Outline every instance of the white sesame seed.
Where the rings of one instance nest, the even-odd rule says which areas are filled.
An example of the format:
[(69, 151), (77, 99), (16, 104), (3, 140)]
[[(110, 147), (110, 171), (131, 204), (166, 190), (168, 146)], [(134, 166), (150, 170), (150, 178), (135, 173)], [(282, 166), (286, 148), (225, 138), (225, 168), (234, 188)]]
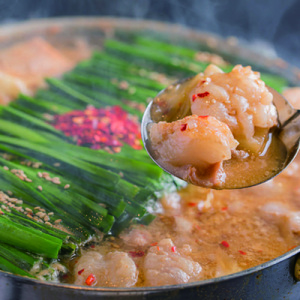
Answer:
[(37, 188), (41, 191), (43, 190), (42, 186), (39, 185)]
[(64, 187), (64, 189), (66, 189), (70, 188), (70, 184), (66, 184)]
[(55, 224), (59, 224), (62, 220), (60, 219), (58, 219), (54, 221)]
[(54, 214), (54, 212), (50, 212), (49, 211), (48, 216), (53, 216)]
[(10, 169), (6, 166), (3, 166), (3, 169), (7, 171), (8, 170)]
[(41, 172), (39, 172), (37, 173), (38, 177), (42, 178), (43, 176)]
[(49, 216), (46, 215), (44, 218), (44, 221), (47, 222), (50, 220)]
[(49, 222), (45, 222), (45, 224), (52, 227), (52, 224)]
[(46, 214), (42, 212), (39, 212), (35, 214), (37, 215), (37, 216), (41, 218), (43, 218)]

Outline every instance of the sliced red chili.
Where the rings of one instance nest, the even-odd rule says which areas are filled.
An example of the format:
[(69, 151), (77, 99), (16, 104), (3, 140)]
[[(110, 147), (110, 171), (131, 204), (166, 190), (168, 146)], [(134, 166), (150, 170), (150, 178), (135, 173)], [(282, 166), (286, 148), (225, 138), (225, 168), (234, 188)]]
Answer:
[(96, 277), (92, 274), (90, 274), (87, 278), (85, 282), (88, 286), (91, 286), (96, 283)]
[(155, 242), (150, 245), (151, 246), (155, 246), (159, 243)]
[(176, 251), (176, 246), (172, 246), (171, 249), (171, 251), (175, 253)]
[(228, 206), (224, 206), (226, 207), (222, 207), (221, 210), (223, 211), (227, 211), (228, 210)]
[(188, 202), (188, 206), (193, 207), (197, 206), (197, 203), (195, 202)]
[(246, 255), (247, 253), (241, 250), (238, 250), (239, 253), (243, 255)]
[(197, 95), (195, 94), (192, 95), (192, 99), (193, 103), (197, 98)]

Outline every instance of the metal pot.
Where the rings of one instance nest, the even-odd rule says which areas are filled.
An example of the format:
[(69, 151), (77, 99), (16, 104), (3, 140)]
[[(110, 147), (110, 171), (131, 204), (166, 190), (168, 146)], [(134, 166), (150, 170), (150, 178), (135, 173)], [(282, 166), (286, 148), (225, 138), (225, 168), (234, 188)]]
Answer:
[[(92, 288), (63, 284), (59, 284), (39, 281), (6, 273), (0, 271), (0, 299), (6, 300), (63, 299), (120, 299), (174, 299), (244, 299), (300, 299), (300, 254), (300, 246), (275, 259), (250, 269), (223, 277), (187, 284), (168, 286), (140, 288)], [(158, 31), (173, 35), (179, 39), (183, 37), (199, 41), (216, 52), (231, 58), (232, 62), (236, 61), (250, 63), (261, 70), (266, 69), (280, 74), (288, 78), (292, 84), (299, 84), (297, 77), (300, 71), (286, 64), (280, 64), (278, 59), (265, 57), (238, 45), (233, 45), (228, 41), (212, 35), (193, 31), (179, 26), (149, 21), (135, 21), (123, 19), (99, 18), (70, 18), (66, 19), (52, 19), (27, 22), (23, 24), (3, 26), (0, 30), (0, 39), (2, 47), (36, 35), (42, 35), (53, 43), (58, 45), (71, 43), (74, 37), (85, 36), (93, 47), (101, 47), (102, 42), (105, 37), (111, 35), (114, 29), (119, 28), (129, 30), (146, 29)]]

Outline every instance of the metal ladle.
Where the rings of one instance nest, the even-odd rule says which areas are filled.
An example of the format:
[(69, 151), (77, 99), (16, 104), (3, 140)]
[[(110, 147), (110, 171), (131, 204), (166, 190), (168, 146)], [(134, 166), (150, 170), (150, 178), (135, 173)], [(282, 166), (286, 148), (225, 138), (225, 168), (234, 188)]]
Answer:
[[(298, 152), (300, 144), (300, 110), (294, 109), (291, 105), (282, 95), (272, 88), (268, 87), (269, 91), (273, 94), (273, 102), (276, 107), (278, 115), (279, 127), (278, 133), (279, 137), (286, 149), (286, 155), (285, 160), (280, 169), (264, 180), (251, 185), (243, 184), (239, 186), (231, 187), (226, 186), (220, 189), (244, 188), (260, 184), (269, 180), (283, 171), (293, 160), (296, 156)], [(166, 99), (170, 93), (177, 91), (183, 85), (189, 84), (189, 82), (194, 78), (186, 78), (188, 79), (181, 80), (169, 86), (158, 94), (149, 104), (146, 109), (142, 120), (141, 129), (142, 138), (145, 148), (153, 161), (165, 171), (181, 179), (184, 179), (172, 169), (172, 171), (165, 165), (157, 161), (157, 155), (152, 148), (148, 130), (149, 125), (154, 122), (164, 121), (171, 122), (180, 119), (189, 114), (186, 110), (182, 111), (171, 108), (166, 109), (157, 114), (157, 101), (161, 101), (164, 97)], [(156, 110), (155, 118), (153, 116), (153, 110)]]

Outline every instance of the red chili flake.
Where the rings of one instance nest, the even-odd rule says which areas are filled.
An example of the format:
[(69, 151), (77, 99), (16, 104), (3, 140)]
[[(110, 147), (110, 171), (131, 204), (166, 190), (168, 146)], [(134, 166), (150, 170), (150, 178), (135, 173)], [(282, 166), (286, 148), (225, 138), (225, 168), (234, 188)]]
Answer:
[(87, 278), (85, 282), (88, 286), (89, 286), (93, 285), (96, 281), (96, 279), (94, 275), (92, 274), (90, 274)]
[(95, 245), (93, 244), (89, 247), (94, 249), (95, 247)]
[(160, 251), (160, 249), (158, 245), (157, 247), (157, 251)]
[(84, 269), (82, 269), (78, 271), (78, 275), (81, 275), (84, 271)]
[(227, 211), (228, 210), (228, 206), (224, 206), (226, 207), (222, 207), (221, 210), (223, 211)]
[(186, 124), (181, 124), (181, 128), (180, 129), (181, 131), (185, 131), (187, 128), (187, 124), (185, 123)]
[(243, 255), (246, 255), (247, 253), (241, 250), (238, 250), (239, 253)]
[(199, 230), (202, 228), (197, 224), (195, 224), (194, 227)]
[(149, 245), (151, 246), (155, 246), (159, 243), (155, 242), (151, 244)]
[(202, 119), (207, 118), (210, 116), (208, 115), (206, 115), (204, 116), (199, 116), (199, 118), (204, 118)]
[(291, 247), (287, 250), (289, 251), (297, 247), (296, 245)]
[(110, 151), (120, 152), (123, 145), (125, 143), (136, 149), (142, 149), (141, 138), (140, 125), (136, 117), (129, 114), (119, 106), (115, 106), (97, 109), (92, 106), (88, 106), (84, 111), (75, 110), (62, 115), (55, 115), (52, 125), (57, 129), (64, 132), (65, 135), (73, 138), (77, 145), (89, 147), (96, 150), (100, 149), (104, 149), (108, 147)]
[(193, 207), (197, 206), (197, 203), (195, 202), (188, 202), (188, 206)]
[(229, 243), (226, 241), (222, 241), (221, 244), (223, 246), (226, 248), (230, 247), (229, 246)]
[(69, 275), (68, 274), (64, 274), (62, 277), (63, 281), (64, 280), (68, 279)]
[(210, 93), (206, 91), (207, 92), (199, 93), (197, 95), (198, 97), (203, 98), (209, 95)]
[(137, 251), (129, 251), (130, 256), (135, 257), (143, 257), (145, 255), (144, 251), (139, 250)]
[(194, 94), (192, 96), (192, 101), (194, 102), (196, 100), (197, 96), (198, 95)]
[(171, 251), (175, 253), (176, 251), (176, 246), (172, 246), (171, 249)]

